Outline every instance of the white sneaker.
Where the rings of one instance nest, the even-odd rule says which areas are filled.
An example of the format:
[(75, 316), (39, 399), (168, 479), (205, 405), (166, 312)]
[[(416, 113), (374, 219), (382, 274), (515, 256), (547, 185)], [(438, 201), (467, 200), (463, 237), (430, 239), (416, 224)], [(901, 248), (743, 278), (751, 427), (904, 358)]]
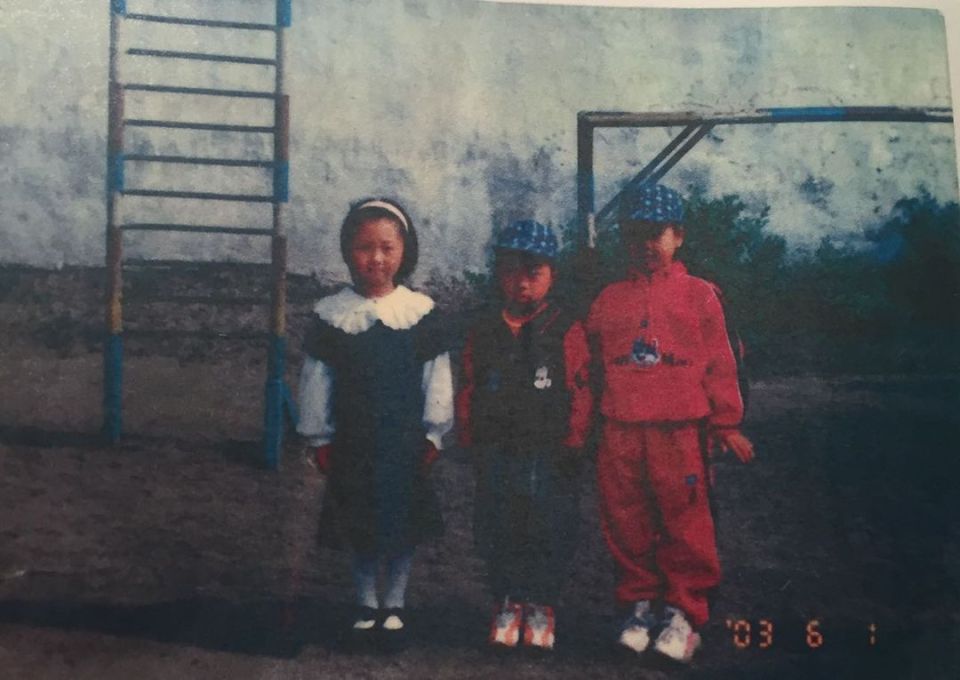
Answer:
[(552, 607), (544, 605), (528, 604), (525, 613), (523, 641), (525, 646), (538, 648), (546, 650), (553, 650), (555, 642), (555, 615)]
[(656, 651), (676, 661), (687, 663), (691, 660), (694, 654), (701, 644), (701, 637), (693, 628), (682, 611), (672, 606), (665, 606), (664, 611), (664, 621), (666, 626), (659, 634), (654, 645)]
[(497, 610), (492, 621), (489, 639), (490, 644), (499, 646), (516, 647), (520, 640), (520, 632), (523, 620), (523, 609), (521, 603), (513, 602), (506, 597), (504, 601)]
[(651, 630), (658, 623), (652, 609), (651, 601), (644, 600), (636, 603), (631, 614), (622, 625), (618, 643), (624, 647), (638, 654), (642, 653), (648, 648), (651, 638)]

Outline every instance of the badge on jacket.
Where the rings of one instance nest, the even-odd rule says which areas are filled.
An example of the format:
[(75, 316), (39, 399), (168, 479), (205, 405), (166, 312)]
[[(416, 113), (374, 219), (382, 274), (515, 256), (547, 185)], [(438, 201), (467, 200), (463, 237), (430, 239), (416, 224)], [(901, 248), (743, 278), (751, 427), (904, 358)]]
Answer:
[(547, 366), (542, 366), (536, 369), (534, 385), (537, 389), (542, 390), (550, 388), (552, 384), (552, 380), (549, 376), (549, 372)]
[(631, 358), (633, 362), (642, 367), (651, 367), (660, 363), (661, 357), (659, 352), (657, 339), (652, 340), (652, 344), (648, 343), (642, 338), (638, 338), (634, 341), (631, 353)]

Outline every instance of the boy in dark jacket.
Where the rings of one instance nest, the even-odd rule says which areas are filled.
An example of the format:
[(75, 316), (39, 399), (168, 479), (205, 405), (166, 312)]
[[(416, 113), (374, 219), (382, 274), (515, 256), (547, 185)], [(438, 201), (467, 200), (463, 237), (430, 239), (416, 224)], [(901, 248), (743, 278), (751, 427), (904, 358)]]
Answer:
[(549, 300), (558, 248), (556, 236), (543, 224), (529, 220), (512, 223), (498, 234), (495, 245), (497, 279), (504, 303), (485, 314), (470, 329), (463, 354), (461, 387), (456, 403), (461, 445), (477, 445), (478, 473), (474, 532), (478, 548), (486, 561), (490, 586), (498, 604), (491, 626), (490, 644), (512, 648), (519, 644), (552, 650), (555, 640), (554, 608), (573, 555), (578, 517), (578, 476), (581, 453), (590, 423), (592, 399), (587, 378), (589, 354), (583, 325)]
[(744, 413), (735, 360), (726, 331), (723, 313), (713, 285), (690, 275), (674, 257), (684, 238), (682, 201), (678, 193), (660, 185), (644, 185), (621, 196), (620, 228), (630, 265), (629, 278), (606, 287), (591, 306), (587, 328), (596, 363), (603, 367), (600, 411), (604, 417), (597, 466), (603, 533), (617, 567), (616, 600), (627, 613), (618, 643), (639, 654), (653, 642), (655, 651), (681, 662), (689, 661), (701, 642), (697, 631), (708, 619), (707, 592), (719, 583), (720, 573), (704, 463), (704, 448), (714, 441), (746, 463), (753, 457), (752, 445), (737, 429)]

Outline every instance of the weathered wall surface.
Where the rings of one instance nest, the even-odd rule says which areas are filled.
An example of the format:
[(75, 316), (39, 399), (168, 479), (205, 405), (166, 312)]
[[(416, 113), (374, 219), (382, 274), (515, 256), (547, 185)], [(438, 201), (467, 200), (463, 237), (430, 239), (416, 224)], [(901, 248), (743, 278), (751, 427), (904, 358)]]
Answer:
[[(373, 194), (397, 196), (409, 206), (423, 233), (422, 275), (480, 269), (492, 225), (529, 214), (559, 226), (575, 217), (576, 113), (581, 110), (727, 111), (766, 106), (853, 105), (950, 106), (944, 24), (935, 11), (850, 8), (699, 10), (618, 9), (508, 5), (459, 0), (294, 0), (286, 83), (292, 100), (290, 259), (293, 270), (343, 277), (335, 233), (350, 200)], [(100, 263), (103, 257), (108, 1), (0, 0), (0, 156), (0, 261), (51, 266)], [(667, 178), (677, 188), (701, 187), (713, 195), (734, 192), (771, 207), (771, 227), (802, 248), (826, 234), (854, 234), (922, 184), (943, 201), (958, 197), (953, 132), (949, 125), (874, 124), (717, 128)], [(271, 86), (272, 69), (258, 66), (201, 66), (188, 62), (149, 65), (125, 56), (125, 80), (262, 89)], [(160, 28), (127, 22), (122, 44), (262, 55), (272, 52), (272, 38), (199, 29)], [(210, 259), (262, 259), (268, 255), (266, 240), (167, 235), (127, 237), (129, 255)], [(667, 131), (598, 132), (598, 201), (604, 200), (669, 138)], [(239, 101), (220, 113), (224, 100), (194, 97), (172, 104), (156, 94), (128, 97), (128, 116), (268, 123), (268, 105)], [(189, 132), (159, 134), (130, 131), (128, 149), (232, 155), (270, 155), (268, 137)], [(142, 168), (129, 165), (129, 185), (257, 192), (270, 186), (260, 171)], [(198, 223), (262, 225), (270, 212), (226, 204), (204, 209), (190, 202), (127, 199), (128, 215)], [(128, 0), (129, 10), (270, 21), (272, 3), (235, 0)]]

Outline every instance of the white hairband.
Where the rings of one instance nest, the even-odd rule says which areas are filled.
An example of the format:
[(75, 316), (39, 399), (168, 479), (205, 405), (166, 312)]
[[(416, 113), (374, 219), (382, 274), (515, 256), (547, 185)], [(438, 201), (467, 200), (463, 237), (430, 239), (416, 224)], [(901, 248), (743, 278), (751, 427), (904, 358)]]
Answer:
[(377, 208), (385, 210), (396, 217), (399, 221), (404, 231), (409, 231), (409, 225), (407, 220), (402, 211), (395, 206), (382, 200), (375, 199), (365, 202), (356, 208), (357, 211), (370, 208)]

